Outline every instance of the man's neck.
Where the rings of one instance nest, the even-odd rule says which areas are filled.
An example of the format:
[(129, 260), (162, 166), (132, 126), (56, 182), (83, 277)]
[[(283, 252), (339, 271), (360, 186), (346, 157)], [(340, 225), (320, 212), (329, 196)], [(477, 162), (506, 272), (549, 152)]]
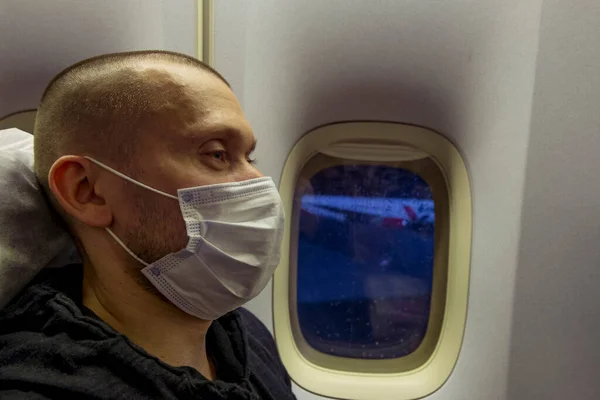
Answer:
[(207, 378), (213, 381), (216, 377), (214, 367), (208, 357), (206, 349), (206, 335), (211, 322), (198, 319), (185, 313), (156, 293), (152, 293), (140, 285), (133, 273), (127, 273), (124, 269), (113, 267), (99, 269), (87, 264), (84, 268), (83, 291), (83, 304), (114, 329), (128, 337), (131, 341), (170, 366), (187, 366), (195, 368)]

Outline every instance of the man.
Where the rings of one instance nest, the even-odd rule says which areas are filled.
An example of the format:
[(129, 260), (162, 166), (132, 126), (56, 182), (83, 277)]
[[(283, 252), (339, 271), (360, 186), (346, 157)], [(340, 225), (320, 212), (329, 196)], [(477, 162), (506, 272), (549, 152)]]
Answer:
[(83, 61), (60, 73), (47, 87), (38, 110), (34, 136), (35, 173), (48, 198), (74, 238), (84, 264), (46, 271), (0, 313), (0, 398), (63, 399), (292, 399), (290, 382), (269, 332), (253, 315), (239, 307), (259, 293), (268, 282), (278, 262), (283, 225), (282, 205), (272, 181), (262, 176), (250, 158), (257, 142), (238, 102), (224, 78), (197, 60), (177, 53), (152, 51), (111, 54)]

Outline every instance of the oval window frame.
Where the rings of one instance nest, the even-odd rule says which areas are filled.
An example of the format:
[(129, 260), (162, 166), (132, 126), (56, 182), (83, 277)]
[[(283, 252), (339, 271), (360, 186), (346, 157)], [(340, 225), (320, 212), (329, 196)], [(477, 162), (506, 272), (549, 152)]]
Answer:
[[(417, 351), (405, 357), (388, 360), (356, 360), (328, 355), (318, 352), (303, 342), (296, 325), (295, 299), (291, 298), (295, 274), (290, 269), (295, 263), (291, 256), (295, 254), (293, 241), (294, 237), (292, 217), (286, 220), (281, 261), (274, 276), (273, 295), (274, 330), (280, 355), (291, 377), (298, 385), (311, 392), (330, 397), (349, 399), (370, 399), (376, 391), (380, 399), (410, 400), (429, 395), (439, 389), (449, 377), (457, 361), (462, 343), (466, 320), (469, 280), (472, 225), (472, 205), (470, 184), (465, 164), (458, 150), (443, 136), (424, 127), (390, 122), (340, 122), (319, 127), (309, 132), (297, 142), (286, 160), (280, 183), (280, 192), (287, 216), (292, 215), (296, 184), (304, 165), (318, 153), (326, 153), (335, 148), (337, 157), (365, 160), (356, 151), (356, 144), (369, 145), (369, 155), (374, 161), (390, 161), (390, 152), (381, 144), (399, 148), (399, 159), (407, 158), (407, 149), (414, 149), (415, 154), (427, 154), (438, 166), (446, 182), (448, 197), (448, 217), (447, 254), (443, 313), (437, 317), (440, 327), (430, 350)], [(380, 160), (376, 153), (378, 148), (382, 149)]]

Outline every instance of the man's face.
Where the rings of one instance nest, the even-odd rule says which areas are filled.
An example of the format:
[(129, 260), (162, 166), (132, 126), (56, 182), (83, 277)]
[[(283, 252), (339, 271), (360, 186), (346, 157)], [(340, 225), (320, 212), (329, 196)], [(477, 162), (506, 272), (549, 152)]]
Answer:
[[(130, 162), (131, 167), (127, 174), (138, 181), (167, 193), (177, 195), (177, 189), (253, 179), (263, 176), (251, 162), (251, 154), (255, 146), (255, 138), (235, 96), (226, 84), (211, 74), (193, 67), (168, 64), (162, 68), (155, 66), (143, 71), (149, 81), (155, 83), (161, 99), (151, 110), (152, 115), (134, 148), (134, 162)], [(112, 229), (136, 255), (148, 263), (156, 261), (165, 255), (183, 249), (187, 244), (187, 236), (184, 222), (177, 201), (147, 190), (113, 175), (105, 177), (114, 181), (106, 200), (112, 202), (113, 218)]]

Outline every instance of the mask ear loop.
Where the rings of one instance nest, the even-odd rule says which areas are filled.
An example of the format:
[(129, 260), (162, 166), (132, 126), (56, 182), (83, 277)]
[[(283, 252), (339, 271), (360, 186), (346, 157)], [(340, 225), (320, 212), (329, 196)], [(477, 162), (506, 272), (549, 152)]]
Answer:
[(145, 266), (149, 266), (150, 264), (146, 262), (141, 259), (128, 248), (117, 236), (111, 229), (107, 227), (105, 229), (121, 247), (131, 255), (134, 259), (140, 263)]
[[(100, 167), (111, 172), (116, 175), (128, 181), (146, 189), (170, 198), (177, 200), (179, 200), (179, 198), (170, 194), (166, 193), (137, 181), (122, 173), (98, 161), (91, 157), (87, 156), (82, 156), (85, 158), (94, 163)], [(144, 261), (131, 251), (123, 242), (110, 228), (106, 227), (105, 229), (122, 248), (138, 262), (145, 266), (149, 266), (150, 264)]]
[(122, 173), (98, 161), (91, 157), (87, 156), (82, 156), (91, 161), (102, 168), (109, 171), (122, 178), (128, 181), (146, 189), (162, 195), (176, 200), (179, 200), (178, 196), (176, 196), (166, 193), (137, 181)]

